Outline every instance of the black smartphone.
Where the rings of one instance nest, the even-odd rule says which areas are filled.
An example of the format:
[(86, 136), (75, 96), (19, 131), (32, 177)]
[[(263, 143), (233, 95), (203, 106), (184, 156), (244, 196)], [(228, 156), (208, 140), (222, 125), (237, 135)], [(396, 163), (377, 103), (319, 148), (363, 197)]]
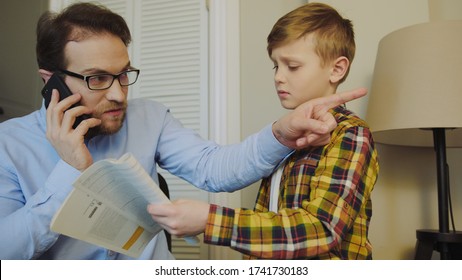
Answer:
[[(62, 100), (67, 97), (72, 95), (72, 93), (63, 80), (58, 74), (54, 73), (50, 78), (43, 88), (41, 94), (42, 92), (42, 95), (45, 100), (45, 106), (47, 109), (50, 102), (52, 93), (52, 89), (57, 89), (59, 92), (60, 99), (58, 100)], [(75, 129), (81, 121), (88, 118), (90, 116), (86, 115), (82, 115), (77, 117), (73, 127)], [(70, 108), (80, 105), (77, 103), (73, 104)]]

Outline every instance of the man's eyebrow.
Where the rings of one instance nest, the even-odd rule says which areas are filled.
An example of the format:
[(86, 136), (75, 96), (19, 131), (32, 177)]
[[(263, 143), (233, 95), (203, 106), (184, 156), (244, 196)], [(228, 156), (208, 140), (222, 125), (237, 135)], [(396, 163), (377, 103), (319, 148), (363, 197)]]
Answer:
[[(106, 70), (98, 68), (89, 68), (84, 70), (80, 73), (89, 75), (96, 74), (112, 74), (112, 73)], [(122, 72), (129, 69), (133, 69), (132, 68), (130, 60), (119, 72)]]

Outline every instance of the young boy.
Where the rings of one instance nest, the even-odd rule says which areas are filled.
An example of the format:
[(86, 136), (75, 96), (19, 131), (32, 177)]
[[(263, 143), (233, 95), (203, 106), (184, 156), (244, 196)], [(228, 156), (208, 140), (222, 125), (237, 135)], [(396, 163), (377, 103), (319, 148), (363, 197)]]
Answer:
[[(178, 201), (171, 207), (150, 205), (148, 211), (174, 235), (186, 235), (204, 231), (204, 242), (211, 244), (228, 246), (245, 254), (251, 258), (280, 259), (372, 259), (372, 252), (368, 237), (368, 229), (372, 213), (371, 206), (371, 192), (376, 181), (379, 169), (376, 151), (370, 131), (366, 123), (344, 107), (339, 106), (331, 110), (339, 125), (331, 134), (331, 141), (328, 145), (299, 150), (290, 155), (271, 176), (262, 181), (254, 210), (234, 209), (190, 201)], [(354, 32), (350, 20), (344, 19), (330, 6), (318, 3), (309, 3), (287, 14), (277, 21), (268, 37), (268, 52), (275, 69), (275, 85), (282, 107), (292, 109), (309, 100), (335, 94), (338, 86), (346, 79), (355, 51)]]

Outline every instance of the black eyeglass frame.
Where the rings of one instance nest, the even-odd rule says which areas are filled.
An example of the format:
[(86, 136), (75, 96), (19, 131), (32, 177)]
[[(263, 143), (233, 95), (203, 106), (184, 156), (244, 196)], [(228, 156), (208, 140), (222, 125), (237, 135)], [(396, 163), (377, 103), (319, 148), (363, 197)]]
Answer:
[[(115, 79), (117, 79), (120, 85), (123, 86), (129, 86), (135, 84), (138, 79), (140, 71), (139, 69), (132, 68), (121, 72), (117, 74), (113, 74), (107, 73), (102, 74), (82, 75), (77, 73), (62, 69), (59, 69), (59, 72), (63, 74), (84, 80), (86, 82), (87, 86), (90, 90), (103, 90), (107, 89), (111, 87)], [(113, 78), (111, 82), (107, 87), (101, 88), (92, 88), (90, 85), (90, 79), (94, 77), (98, 77), (101, 76), (112, 76)], [(130, 72), (135, 72), (137, 73), (136, 77), (134, 81), (128, 84), (122, 84), (122, 83), (119, 77), (127, 73), (132, 73)]]

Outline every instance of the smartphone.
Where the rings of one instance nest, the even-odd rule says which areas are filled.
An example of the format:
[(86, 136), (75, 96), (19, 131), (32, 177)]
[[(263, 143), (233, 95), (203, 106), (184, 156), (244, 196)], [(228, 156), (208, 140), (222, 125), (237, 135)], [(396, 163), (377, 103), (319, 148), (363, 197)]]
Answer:
[[(63, 80), (58, 74), (54, 73), (50, 78), (43, 88), (41, 93), (45, 101), (45, 106), (47, 109), (51, 99), (53, 89), (57, 89), (59, 92), (59, 100), (62, 100), (67, 97), (72, 95), (72, 93)], [(74, 130), (82, 120), (89, 118), (89, 116), (87, 115), (82, 115), (77, 117), (73, 126)], [(70, 108), (72, 108), (79, 105), (79, 103), (75, 103), (77, 104), (73, 104)]]

